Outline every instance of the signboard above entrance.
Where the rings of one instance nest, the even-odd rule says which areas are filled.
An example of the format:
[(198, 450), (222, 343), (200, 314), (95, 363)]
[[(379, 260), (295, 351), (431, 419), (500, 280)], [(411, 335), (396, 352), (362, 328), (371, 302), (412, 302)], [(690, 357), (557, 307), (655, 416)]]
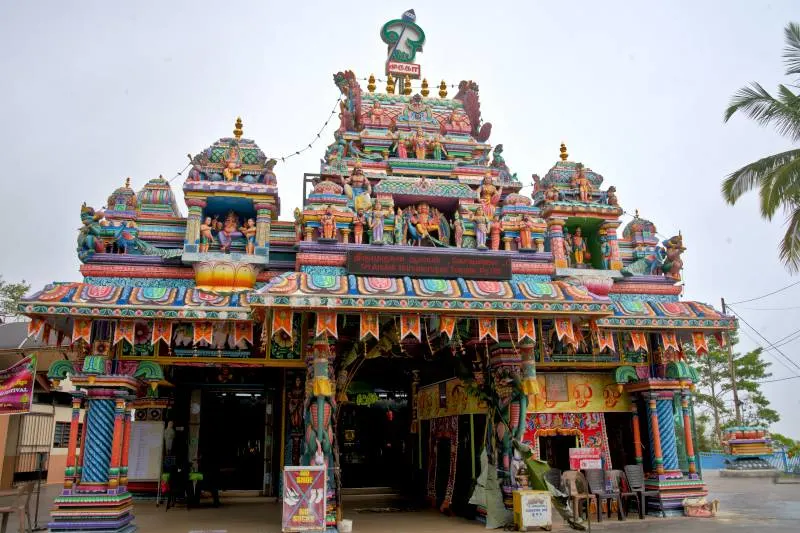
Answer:
[(404, 277), (452, 279), (457, 278), (487, 280), (508, 280), (512, 278), (511, 258), (507, 257), (488, 255), (477, 253), (468, 254), (464, 253), (446, 254), (434, 253), (422, 256), (387, 250), (363, 251), (347, 250), (347, 269), (349, 274), (379, 277)]

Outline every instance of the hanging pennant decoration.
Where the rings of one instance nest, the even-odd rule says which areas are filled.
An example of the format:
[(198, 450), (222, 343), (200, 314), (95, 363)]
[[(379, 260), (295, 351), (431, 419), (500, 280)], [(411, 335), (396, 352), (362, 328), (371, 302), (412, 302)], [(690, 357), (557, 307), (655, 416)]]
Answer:
[(675, 352), (679, 352), (679, 347), (676, 336), (675, 332), (662, 332), (661, 337), (665, 352), (670, 349), (674, 350)]
[(499, 338), (497, 330), (497, 323), (496, 319), (492, 318), (478, 318), (478, 341), (482, 340), (486, 337), (490, 337), (496, 341), (499, 341)]
[(558, 339), (563, 341), (565, 338), (571, 341), (574, 340), (574, 333), (572, 321), (568, 318), (555, 318), (555, 324), (556, 332)]
[(633, 346), (633, 351), (643, 350), (646, 354), (648, 351), (646, 333), (639, 331), (631, 332), (630, 331), (630, 335)]
[(238, 345), (243, 340), (247, 342), (252, 345), (253, 343), (253, 323), (249, 321), (240, 321), (234, 323), (234, 345)]
[(377, 314), (361, 313), (360, 316), (360, 328), (359, 339), (364, 340), (368, 335), (372, 335), (376, 340), (379, 339), (379, 318)]
[(315, 335), (318, 337), (327, 334), (334, 338), (338, 338), (337, 319), (337, 314), (334, 312), (317, 312)]
[(693, 332), (692, 337), (695, 353), (698, 355), (708, 355), (708, 350), (706, 335), (702, 332)]
[(439, 327), (441, 335), (446, 335), (449, 339), (453, 338), (456, 322), (456, 317), (452, 316), (440, 316), (440, 327)]
[(614, 337), (614, 333), (611, 331), (598, 328), (596, 332), (598, 341), (599, 349), (601, 352), (607, 348), (612, 353), (616, 353)]
[(401, 340), (405, 339), (406, 336), (413, 335), (416, 339), (421, 341), (421, 321), (419, 315), (404, 315), (400, 315), (400, 320)]
[(723, 348), (727, 346), (727, 344), (726, 335), (722, 332), (713, 333), (719, 347)]
[(518, 342), (523, 341), (526, 337), (532, 341), (536, 341), (535, 323), (533, 318), (517, 318), (516, 321)]
[(113, 340), (113, 344), (115, 345), (123, 340), (127, 341), (130, 345), (134, 344), (135, 325), (134, 321), (118, 321), (115, 327)]
[(72, 338), (72, 344), (79, 340), (83, 340), (88, 343), (91, 341), (91, 321), (87, 319), (75, 319), (74, 322)]
[(33, 335), (33, 336), (37, 337), (41, 334), (43, 329), (45, 325), (45, 320), (43, 319), (34, 317), (28, 324), (27, 331), (29, 336)]
[(152, 344), (156, 345), (161, 339), (168, 344), (171, 342), (172, 332), (172, 322), (164, 320), (155, 320), (152, 331)]
[(193, 324), (193, 343), (197, 344), (201, 342), (205, 342), (209, 344), (213, 344), (213, 324), (210, 322), (197, 322)]
[(291, 339), (293, 335), (293, 314), (291, 311), (283, 309), (278, 309), (273, 312), (272, 325), (272, 335), (282, 332)]

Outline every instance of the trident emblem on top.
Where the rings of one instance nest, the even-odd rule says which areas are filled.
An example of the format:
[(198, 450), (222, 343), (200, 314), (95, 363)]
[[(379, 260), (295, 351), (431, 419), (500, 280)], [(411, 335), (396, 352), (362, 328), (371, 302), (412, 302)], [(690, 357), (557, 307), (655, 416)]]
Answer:
[(425, 36), (423, 31), (419, 26), (415, 24), (416, 16), (412, 8), (403, 13), (401, 19), (392, 20), (383, 25), (381, 32), (381, 38), (388, 46), (388, 60), (406, 63), (413, 62), (417, 51), (421, 51), (425, 40)]

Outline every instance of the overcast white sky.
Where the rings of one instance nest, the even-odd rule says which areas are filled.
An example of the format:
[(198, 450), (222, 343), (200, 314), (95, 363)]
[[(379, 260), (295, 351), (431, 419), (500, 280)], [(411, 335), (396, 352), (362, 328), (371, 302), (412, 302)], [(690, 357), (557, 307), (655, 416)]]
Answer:
[[(506, 163), (526, 182), (533, 172), (543, 175), (557, 159), (559, 142), (566, 141), (572, 160), (584, 162), (617, 188), (622, 207), (654, 221), (661, 235), (684, 234), (686, 297), (718, 305), (721, 296), (731, 303), (761, 295), (795, 281), (776, 260), (783, 221), (761, 222), (754, 194), (733, 208), (724, 204), (719, 193), (720, 179), (743, 164), (790, 147), (789, 141), (744, 119), (724, 125), (721, 116), (733, 91), (755, 79), (771, 90), (782, 80), (783, 27), (798, 18), (797, 1), (677, 0), (653, 2), (589, 1), (397, 2), (211, 2), (194, 0), (181, 2), (0, 2), (0, 145), (5, 153), (0, 198), (6, 228), (0, 270), (6, 280), (27, 279), (36, 289), (48, 282), (79, 279), (75, 246), (81, 202), (100, 208), (110, 192), (130, 176), (135, 189), (160, 173), (169, 179), (187, 164), (186, 153), (196, 153), (221, 136), (229, 136), (236, 116), (242, 115), (246, 137), (254, 138), (269, 156), (287, 155), (311, 142), (338, 98), (331, 74), (350, 68), (359, 76), (381, 75), (386, 52), (378, 32), (383, 23), (413, 6), (428, 39), (418, 61), (432, 86), (471, 78), (480, 84), (483, 118), (493, 123), (492, 144), (504, 143)], [(797, 329), (799, 285), (774, 296), (737, 307), (743, 316), (772, 342)], [(329, 128), (314, 149), (277, 167), (285, 220), (301, 201), (302, 172), (314, 172), (334, 129)], [(767, 394), (784, 418), (774, 429), (800, 439), (798, 378), (765, 386)], [(800, 373), (796, 367), (792, 373), (769, 355), (776, 379)], [(781, 349), (799, 363), (797, 341)], [(755, 347), (743, 334), (740, 350)], [(173, 182), (179, 195), (182, 177)]]

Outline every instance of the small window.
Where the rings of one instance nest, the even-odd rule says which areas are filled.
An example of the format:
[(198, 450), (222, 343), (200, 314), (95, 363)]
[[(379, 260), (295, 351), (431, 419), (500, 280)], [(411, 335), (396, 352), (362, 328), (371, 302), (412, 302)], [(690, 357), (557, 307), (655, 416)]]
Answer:
[[(69, 445), (70, 428), (71, 422), (62, 422), (60, 421), (55, 423), (53, 443), (53, 448), (67, 448)], [(82, 422), (78, 428), (78, 433), (77, 446), (79, 449), (82, 433)]]

